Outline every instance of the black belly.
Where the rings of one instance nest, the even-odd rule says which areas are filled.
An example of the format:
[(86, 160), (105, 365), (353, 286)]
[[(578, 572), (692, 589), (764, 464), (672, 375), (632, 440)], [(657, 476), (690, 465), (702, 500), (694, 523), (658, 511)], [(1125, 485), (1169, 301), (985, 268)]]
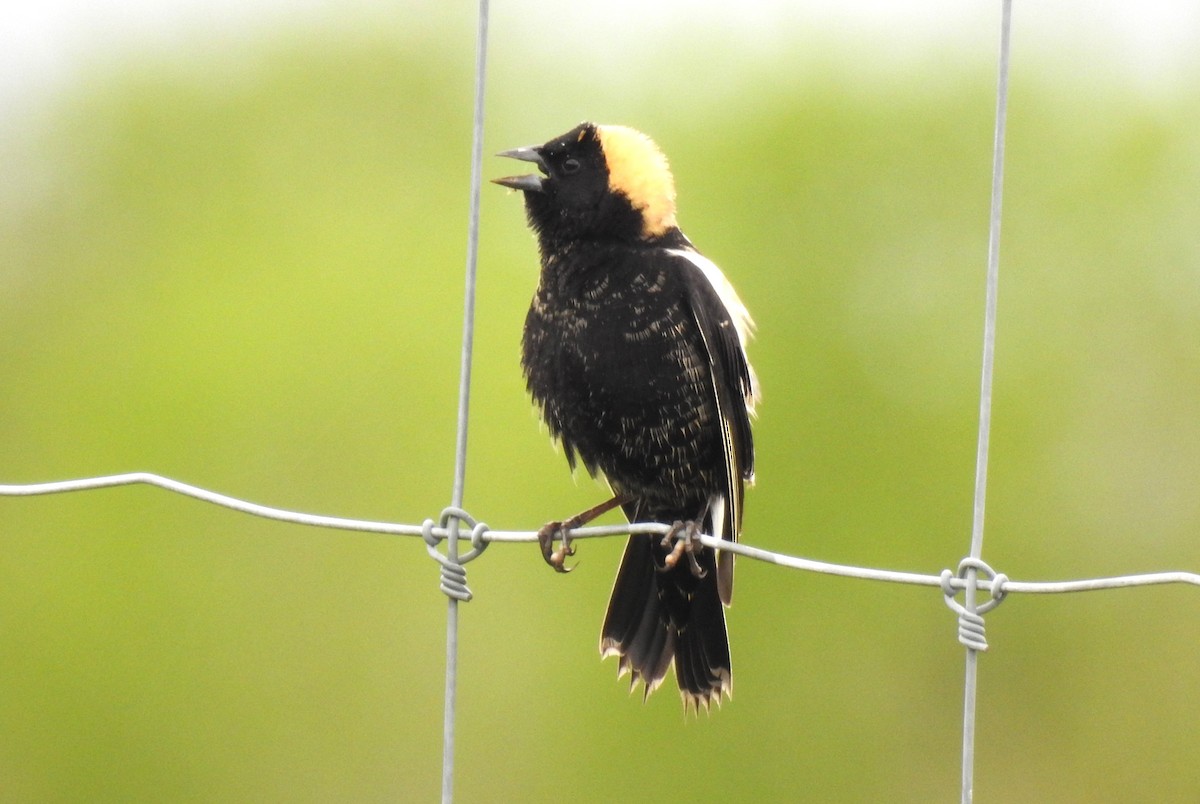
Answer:
[(666, 503), (702, 503), (720, 487), (721, 449), (709, 362), (695, 322), (682, 300), (663, 293), (647, 297), (635, 283), (612, 284), (598, 293), (568, 299), (556, 298), (540, 290), (528, 315), (523, 342), (523, 364), (529, 388), (552, 434), (561, 442), (573, 466), (577, 455), (591, 473), (603, 472), (615, 490)]

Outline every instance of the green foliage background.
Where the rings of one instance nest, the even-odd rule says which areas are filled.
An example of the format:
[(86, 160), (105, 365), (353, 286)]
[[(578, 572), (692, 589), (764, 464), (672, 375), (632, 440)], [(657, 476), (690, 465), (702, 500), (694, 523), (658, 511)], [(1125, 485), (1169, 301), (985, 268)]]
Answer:
[[(472, 22), (465, 12), (406, 38), (371, 25), (243, 42), (221, 54), (148, 57), (91, 73), (6, 147), (0, 260), (0, 481), (17, 483), (145, 469), (274, 506), (417, 523), (447, 504), (451, 481), (468, 179)], [(752, 353), (766, 392), (758, 424), (759, 482), (748, 500), (747, 542), (826, 560), (935, 573), (964, 555), (970, 531), (993, 105), (991, 47), (893, 70), (849, 69), (835, 54), (731, 53), (713, 36), (711, 64), (676, 42), (613, 81), (602, 60), (526, 61), (513, 36), (520, 19), (494, 22), (487, 152), (544, 140), (585, 118), (632, 124), (655, 135), (675, 166), (684, 229), (732, 278), (760, 325)], [(445, 602), (420, 541), (312, 530), (260, 521), (147, 488), (0, 501), (0, 799), (7, 801), (430, 801), (439, 791)], [(1017, 61), (1010, 118), (987, 558), (1015, 579), (1059, 579), (1200, 566), (1200, 474), (1200, 104), (1195, 93), (1147, 98), (1119, 89), (1060, 83), (1034, 60)], [(599, 622), (621, 546), (608, 539), (583, 544), (576, 573), (555, 577), (528, 546), (495, 546), (469, 569), (476, 600), (462, 609), (458, 792), (461, 801), (952, 800), (958, 790), (962, 660), (952, 618), (937, 592), (818, 577), (742, 561), (732, 623), (736, 697), (711, 716), (685, 717), (669, 684), (644, 706), (595, 655)], [(1182, 801), (1200, 798), (1197, 590), (1164, 588), (1046, 598), (1014, 597), (988, 619), (993, 650), (981, 659), (978, 801)], [(518, 335), (537, 272), (518, 197), (485, 186), (467, 508), (497, 528), (530, 528), (598, 501), (600, 486), (569, 474), (533, 416), (518, 373)], [(511, 168), (489, 159), (489, 177)]]

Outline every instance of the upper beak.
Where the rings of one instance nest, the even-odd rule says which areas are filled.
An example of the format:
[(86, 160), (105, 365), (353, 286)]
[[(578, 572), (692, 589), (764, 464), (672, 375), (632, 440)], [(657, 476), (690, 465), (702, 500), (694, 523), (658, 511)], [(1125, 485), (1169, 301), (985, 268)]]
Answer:
[[(495, 183), (513, 189), (530, 192), (544, 192), (543, 178), (535, 174), (505, 177), (491, 180)], [(534, 163), (545, 173), (546, 167), (545, 163), (536, 147), (522, 147), (501, 152), (496, 155)]]

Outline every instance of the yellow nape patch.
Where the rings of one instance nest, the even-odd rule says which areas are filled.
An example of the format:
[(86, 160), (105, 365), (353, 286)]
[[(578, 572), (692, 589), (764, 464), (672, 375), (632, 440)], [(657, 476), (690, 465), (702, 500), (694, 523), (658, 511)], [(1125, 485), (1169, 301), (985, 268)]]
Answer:
[(604, 125), (595, 127), (604, 153), (609, 172), (609, 186), (613, 191), (623, 193), (643, 216), (643, 235), (647, 237), (658, 236), (676, 226), (675, 186), (666, 157), (649, 137), (629, 127)]

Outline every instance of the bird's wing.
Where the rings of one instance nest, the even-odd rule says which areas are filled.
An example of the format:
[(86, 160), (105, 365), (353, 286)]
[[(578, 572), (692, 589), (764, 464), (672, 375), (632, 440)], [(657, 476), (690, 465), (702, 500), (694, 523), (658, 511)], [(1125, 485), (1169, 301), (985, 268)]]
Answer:
[[(758, 393), (756, 378), (746, 356), (744, 343), (749, 337), (753, 324), (744, 306), (717, 266), (690, 248), (671, 251), (682, 260), (684, 271), (695, 271), (694, 281), (686, 282), (687, 300), (701, 336), (710, 366), (714, 398), (717, 409), (723, 450), (725, 483), (723, 498), (713, 508), (715, 526), (721, 528), (720, 538), (736, 541), (741, 531), (744, 484), (754, 478), (754, 448), (749, 418)], [(727, 605), (731, 602), (733, 575), (733, 554), (722, 551), (718, 563), (718, 587), (722, 601)]]

